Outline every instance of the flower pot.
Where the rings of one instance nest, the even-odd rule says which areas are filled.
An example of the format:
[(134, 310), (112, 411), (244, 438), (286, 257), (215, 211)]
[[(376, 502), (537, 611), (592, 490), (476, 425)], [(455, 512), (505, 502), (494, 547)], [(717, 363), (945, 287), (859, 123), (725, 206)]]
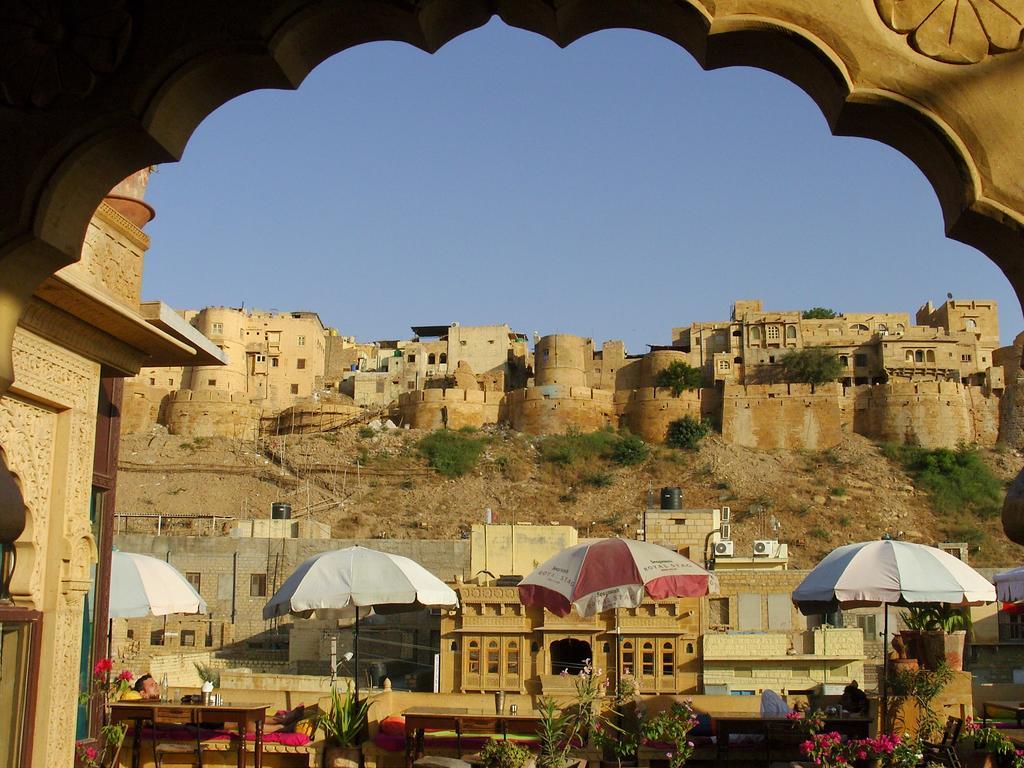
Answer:
[(963, 658), (966, 636), (964, 629), (950, 634), (939, 632), (927, 632), (922, 636), (926, 666), (926, 668), (934, 670), (944, 661), (953, 671), (963, 671)]
[(920, 666), (924, 666), (924, 656), (922, 644), (922, 633), (917, 630), (901, 630), (898, 634), (905, 648), (906, 658), (917, 660)]
[(900, 672), (910, 672), (917, 671), (920, 665), (916, 658), (910, 658), (906, 659), (890, 659), (888, 663), (891, 674), (897, 674)]
[(359, 768), (361, 752), (359, 747), (330, 745), (325, 747), (323, 764), (324, 768)]

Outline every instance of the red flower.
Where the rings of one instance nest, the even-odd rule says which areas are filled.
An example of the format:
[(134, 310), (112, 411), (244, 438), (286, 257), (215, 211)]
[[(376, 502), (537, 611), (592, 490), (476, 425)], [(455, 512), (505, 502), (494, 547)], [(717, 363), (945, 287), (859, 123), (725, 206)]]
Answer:
[(94, 746), (88, 746), (85, 751), (86, 757), (90, 760), (95, 760), (98, 755), (98, 749)]
[(124, 668), (119, 674), (117, 678), (119, 681), (123, 681), (127, 682), (132, 680), (134, 674), (129, 670)]
[(103, 677), (113, 668), (112, 660), (108, 658), (102, 658), (96, 662), (93, 671), (94, 677)]

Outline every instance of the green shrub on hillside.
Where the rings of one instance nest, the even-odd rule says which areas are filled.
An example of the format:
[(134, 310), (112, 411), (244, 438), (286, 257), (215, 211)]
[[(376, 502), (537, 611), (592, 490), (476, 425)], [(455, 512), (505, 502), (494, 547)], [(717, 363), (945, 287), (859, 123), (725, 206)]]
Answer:
[(883, 446), (883, 453), (889, 458), (900, 462), (915, 479), (916, 484), (929, 492), (933, 508), (944, 515), (958, 515), (968, 513), (981, 518), (990, 518), (999, 514), (1004, 494), (1003, 484), (985, 463), (975, 448), (963, 444), (955, 451), (943, 448), (935, 449), (889, 444)]
[(782, 381), (792, 383), (805, 383), (816, 385), (834, 381), (840, 376), (843, 367), (837, 355), (826, 347), (813, 346), (802, 349), (795, 349), (784, 354), (779, 360), (779, 377)]
[(471, 438), (457, 432), (442, 429), (433, 432), (420, 440), (417, 447), (419, 452), (437, 472), (448, 477), (457, 477), (465, 474), (474, 467), (484, 447), (483, 441)]
[(624, 433), (612, 446), (610, 458), (614, 463), (624, 466), (631, 466), (640, 464), (646, 460), (650, 453), (650, 447), (638, 436)]
[(609, 454), (615, 442), (621, 438), (609, 428), (586, 433), (575, 428), (571, 428), (561, 435), (551, 435), (544, 438), (537, 444), (542, 460), (562, 466), (569, 466), (583, 461), (595, 459)]
[(684, 390), (699, 389), (703, 384), (703, 377), (701, 369), (692, 367), (683, 361), (674, 361), (665, 368), (658, 372), (655, 378), (656, 387), (671, 389), (674, 396), (678, 397)]
[(689, 416), (685, 416), (682, 418), (671, 422), (668, 427), (666, 439), (666, 444), (673, 447), (690, 450), (696, 450), (700, 441), (709, 433), (710, 428), (706, 423)]

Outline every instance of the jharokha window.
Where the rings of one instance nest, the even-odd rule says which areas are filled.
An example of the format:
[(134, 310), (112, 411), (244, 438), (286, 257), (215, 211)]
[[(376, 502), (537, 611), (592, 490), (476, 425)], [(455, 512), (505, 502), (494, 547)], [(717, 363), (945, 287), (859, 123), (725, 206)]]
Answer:
[(495, 640), (488, 641), (487, 652), (487, 674), (498, 674), (500, 669), (499, 658), (500, 654), (498, 642)]
[(627, 641), (622, 644), (621, 658), (622, 670), (622, 674), (627, 675), (632, 675), (635, 667), (635, 655), (634, 646), (631, 641)]
[(480, 671), (480, 654), (479, 643), (476, 641), (471, 641), (468, 645), (469, 672), (477, 675)]
[(642, 674), (645, 676), (653, 676), (655, 673), (655, 659), (654, 646), (652, 642), (644, 642), (642, 648)]
[(675, 667), (674, 646), (672, 642), (663, 642), (661, 663), (662, 667), (662, 675), (667, 677), (674, 675)]
[(518, 642), (514, 640), (510, 640), (507, 644), (506, 668), (509, 675), (518, 676), (520, 663), (519, 658), (519, 649)]

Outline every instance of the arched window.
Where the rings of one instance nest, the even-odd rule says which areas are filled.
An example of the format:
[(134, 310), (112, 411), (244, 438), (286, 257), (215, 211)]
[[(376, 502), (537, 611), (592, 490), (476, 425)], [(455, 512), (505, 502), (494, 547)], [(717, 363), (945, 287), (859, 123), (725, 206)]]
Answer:
[(905, 358), (907, 362), (913, 362), (914, 356), (914, 355), (912, 350), (907, 350), (905, 354)]
[(645, 676), (653, 676), (655, 672), (655, 656), (653, 643), (649, 642), (645, 642), (642, 646), (642, 674)]
[(511, 675), (518, 676), (520, 663), (519, 658), (519, 645), (517, 640), (508, 640), (506, 648), (506, 668), (507, 674)]
[(972, 330), (977, 328), (977, 324), (976, 320), (969, 318), (965, 319), (965, 328), (968, 330)]
[(840, 364), (844, 367), (848, 367), (849, 363), (849, 358), (845, 355), (840, 355), (839, 358)]
[(850, 330), (855, 331), (867, 331), (870, 329), (865, 324), (859, 323), (855, 323), (850, 325)]
[(738, 365), (743, 363), (743, 358), (738, 356), (734, 358), (733, 363)]
[(480, 656), (479, 643), (475, 640), (468, 643), (468, 669), (470, 673), (479, 674), (480, 670)]
[(797, 331), (795, 326), (786, 326), (786, 338), (794, 340), (797, 338)]
[(432, 365), (431, 366), (436, 364), (436, 356), (433, 352), (428, 355), (427, 361), (428, 365)]
[(888, 327), (886, 323), (878, 323), (877, 326), (877, 330), (880, 332), (888, 332)]
[(621, 660), (622, 668), (622, 674), (627, 675), (633, 675), (635, 658), (634, 655), (634, 647), (632, 641), (625, 641), (622, 646)]
[(499, 674), (499, 655), (500, 655), (498, 642), (495, 640), (490, 640), (487, 646), (487, 674)]
[(932, 363), (936, 362), (935, 354), (934, 350), (926, 350), (926, 361)]
[(750, 340), (755, 341), (759, 341), (761, 338), (761, 331), (760, 327), (756, 326), (751, 326), (749, 329), (749, 336)]
[(667, 641), (663, 643), (661, 656), (662, 676), (671, 676), (675, 674), (674, 651), (674, 646), (672, 642)]
[(694, 653), (694, 647), (692, 643), (687, 643), (686, 645), (686, 649), (685, 649), (687, 654), (691, 654)]
[(914, 353), (914, 358), (915, 362), (924, 362), (924, 354), (922, 350), (916, 350)]
[(571, 675), (578, 675), (584, 668), (586, 661), (593, 658), (592, 646), (587, 642), (573, 638), (565, 638), (551, 642), (550, 646), (551, 674), (560, 674), (565, 670)]
[(447, 354), (442, 352), (439, 357), (439, 364), (443, 365), (447, 364)]
[(901, 334), (905, 333), (905, 325), (901, 323), (897, 323), (895, 329), (896, 329), (896, 333)]

